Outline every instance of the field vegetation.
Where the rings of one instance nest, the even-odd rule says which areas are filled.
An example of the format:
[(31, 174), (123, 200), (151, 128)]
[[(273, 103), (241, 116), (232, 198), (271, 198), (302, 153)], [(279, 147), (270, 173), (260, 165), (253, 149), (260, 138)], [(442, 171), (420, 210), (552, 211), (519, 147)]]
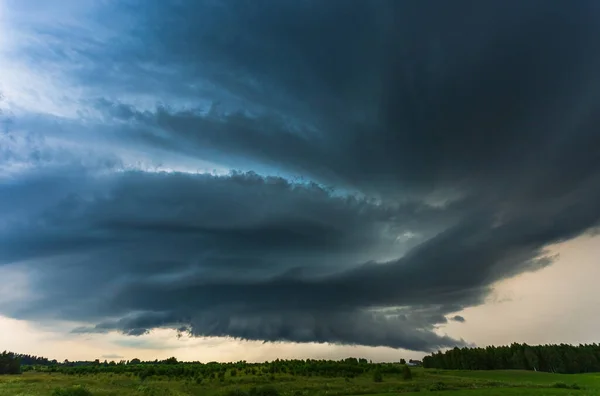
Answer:
[[(553, 373), (522, 369), (518, 370), (453, 370), (442, 368), (409, 367), (403, 360), (395, 363), (373, 363), (364, 359), (350, 358), (338, 361), (324, 360), (278, 360), (262, 363), (250, 363), (243, 361), (232, 363), (179, 362), (176, 358), (143, 362), (138, 359), (116, 362), (98, 361), (84, 362), (54, 361), (38, 357), (5, 352), (0, 357), (0, 367), (6, 374), (0, 376), (0, 396), (128, 396), (132, 395), (179, 396), (205, 395), (210, 396), (278, 396), (329, 395), (333, 396), (415, 394), (443, 392), (450, 396), (475, 395), (557, 395), (600, 396), (600, 373), (591, 372), (572, 374)], [(449, 360), (481, 353), (481, 349), (471, 349), (460, 355), (456, 350), (434, 355), (439, 360), (443, 355)], [(436, 361), (426, 358), (423, 363), (429, 365)]]

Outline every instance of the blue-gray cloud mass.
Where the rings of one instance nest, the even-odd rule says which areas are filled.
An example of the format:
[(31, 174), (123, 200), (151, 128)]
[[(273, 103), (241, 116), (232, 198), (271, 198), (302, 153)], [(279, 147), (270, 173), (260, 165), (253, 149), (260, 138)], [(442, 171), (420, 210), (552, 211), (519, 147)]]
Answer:
[(153, 1), (65, 2), (49, 11), (34, 1), (7, 2), (5, 14), (15, 26), (14, 42), (0, 49), (0, 56), (14, 67), (1, 86), (12, 122), (0, 137), (0, 265), (26, 276), (29, 296), (0, 303), (0, 313), (19, 319), (79, 321), (75, 333), (119, 331), (136, 337), (163, 326), (196, 336), (228, 336), (254, 340), (339, 343), (402, 348), (425, 351), (469, 343), (437, 332), (438, 325), (467, 320), (457, 312), (483, 303), (494, 282), (552, 264), (545, 248), (597, 228), (600, 218), (600, 12), (597, 2), (499, 1), (273, 1)]

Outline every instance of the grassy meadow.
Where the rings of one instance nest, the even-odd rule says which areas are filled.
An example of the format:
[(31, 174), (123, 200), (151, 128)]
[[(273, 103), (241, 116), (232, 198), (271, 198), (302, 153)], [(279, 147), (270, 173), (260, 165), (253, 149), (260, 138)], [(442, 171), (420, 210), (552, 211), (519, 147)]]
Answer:
[(505, 395), (576, 395), (581, 396), (600, 395), (600, 373), (588, 374), (555, 374), (527, 371), (504, 370), (486, 371), (465, 371), (412, 368), (412, 380), (403, 379), (402, 374), (384, 374), (381, 382), (376, 382), (374, 376), (366, 373), (352, 378), (304, 377), (282, 374), (260, 377), (241, 374), (235, 376), (218, 379), (179, 379), (157, 376), (142, 379), (131, 374), (101, 373), (80, 375), (29, 371), (19, 375), (0, 375), (0, 396), (114, 396), (143, 395), (170, 396), (181, 395), (266, 396), (287, 395), (291, 396), (312, 395), (380, 395), (438, 393), (455, 396), (474, 395), (500, 396)]

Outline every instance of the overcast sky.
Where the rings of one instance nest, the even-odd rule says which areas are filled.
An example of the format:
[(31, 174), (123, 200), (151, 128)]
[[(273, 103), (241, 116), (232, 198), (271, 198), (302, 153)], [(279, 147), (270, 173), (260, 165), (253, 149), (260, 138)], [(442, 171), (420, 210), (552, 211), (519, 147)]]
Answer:
[(512, 343), (593, 342), (600, 329), (594, 284), (600, 273), (600, 132), (600, 11), (599, 2), (498, 1), (292, 0), (105, 0), (0, 0), (0, 281), (0, 348), (62, 359), (178, 358), (205, 360), (261, 360), (290, 357), (337, 358), (360, 355), (374, 360), (396, 360), (450, 347)]

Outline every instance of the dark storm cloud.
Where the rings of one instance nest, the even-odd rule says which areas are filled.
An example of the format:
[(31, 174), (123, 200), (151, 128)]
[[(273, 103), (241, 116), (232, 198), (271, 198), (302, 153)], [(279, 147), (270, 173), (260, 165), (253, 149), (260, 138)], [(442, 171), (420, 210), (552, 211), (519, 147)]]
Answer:
[[(314, 184), (292, 184), (281, 178), (263, 178), (254, 174), (237, 174), (222, 176), (130, 172), (109, 176), (97, 176), (97, 188), (64, 190), (66, 197), (24, 219), (11, 221), (2, 232), (1, 260), (5, 263), (19, 263), (41, 277), (32, 276), (33, 288), (54, 302), (51, 308), (43, 300), (13, 309), (11, 315), (24, 318), (55, 317), (99, 322), (95, 327), (76, 328), (75, 332), (120, 330), (129, 335), (140, 335), (155, 327), (179, 328), (185, 323), (195, 335), (227, 335), (252, 339), (334, 342), (373, 345), (388, 345), (413, 349), (450, 346), (462, 342), (434, 334), (433, 324), (444, 321), (445, 310), (458, 310), (460, 306), (443, 305), (431, 294), (432, 305), (421, 297), (425, 292), (411, 288), (409, 279), (396, 285), (402, 289), (381, 293), (376, 290), (385, 280), (381, 271), (396, 268), (399, 263), (360, 265), (368, 260), (400, 255), (418, 241), (400, 241), (396, 238), (412, 228), (424, 236), (436, 233), (440, 221), (456, 222), (466, 208), (456, 205), (443, 209), (412, 202), (388, 205), (344, 195), (336, 195)], [(444, 303), (470, 304), (480, 299), (484, 289), (467, 293), (459, 291), (443, 292)], [(403, 301), (410, 303), (425, 301), (427, 307), (390, 313), (369, 310)], [(406, 272), (406, 276), (416, 279), (419, 275)], [(121, 315), (119, 320), (102, 320)], [(49, 267), (53, 273), (40, 272)], [(366, 290), (361, 277), (369, 283)]]
[[(278, 172), (286, 177), (263, 177), (250, 172), (216, 176), (175, 173), (119, 172), (86, 163), (66, 174), (54, 167), (0, 187), (0, 202), (20, 208), (19, 215), (8, 216), (0, 229), (0, 261), (28, 268), (35, 291), (47, 298), (3, 310), (22, 318), (60, 318), (90, 323), (73, 331), (140, 335), (158, 327), (185, 329), (196, 336), (229, 336), (268, 341), (328, 342), (387, 346), (424, 350), (467, 344), (434, 332), (438, 325), (466, 320), (456, 312), (483, 302), (494, 282), (552, 264), (545, 247), (577, 236), (597, 226), (600, 219), (600, 108), (600, 27), (596, 2), (376, 1), (253, 1), (231, 3), (214, 1), (162, 1), (111, 3), (94, 20), (121, 33), (120, 40), (104, 46), (89, 46), (73, 55), (87, 65), (70, 73), (67, 79), (82, 86), (81, 106), (100, 115), (81, 123), (110, 146), (146, 153), (150, 148), (218, 163), (226, 167)], [(316, 183), (290, 182), (287, 176), (301, 176)], [(71, 138), (83, 142), (93, 137), (81, 134)]]
[[(470, 211), (457, 204), (443, 209), (411, 204), (389, 207), (352, 198), (334, 196), (317, 186), (296, 186), (278, 178), (264, 179), (252, 174), (221, 177), (134, 172), (99, 181), (99, 189), (82, 196), (73, 194), (30, 220), (10, 224), (2, 237), (3, 262), (22, 262), (35, 274), (51, 265), (53, 272), (34, 279), (33, 288), (53, 302), (52, 307), (40, 300), (9, 312), (16, 317), (54, 317), (101, 322), (93, 328), (79, 328), (77, 332), (122, 330), (125, 334), (140, 335), (155, 327), (178, 327), (188, 325), (192, 334), (214, 336), (227, 335), (251, 339), (335, 342), (390, 346), (426, 350), (463, 343), (433, 333), (434, 325), (447, 322), (445, 315), (482, 302), (492, 281), (549, 264), (546, 259), (538, 259), (544, 244), (569, 236), (565, 230), (586, 228), (577, 221), (594, 222), (585, 216), (578, 220), (571, 217), (551, 223), (533, 217), (496, 225), (482, 210)], [(431, 217), (438, 220), (460, 217), (461, 221), (448, 221), (446, 230), (430, 238), (398, 260), (357, 265), (381, 253), (379, 245), (389, 248), (404, 226), (412, 223), (416, 232)], [(408, 306), (387, 312), (380, 307)], [(118, 321), (106, 321), (101, 318), (122, 316)]]
[[(595, 3), (583, 1), (568, 5), (545, 2), (456, 2), (428, 1), (417, 4), (393, 1), (282, 2), (255, 1), (238, 3), (235, 8), (219, 2), (157, 2), (144, 7), (134, 32), (152, 43), (152, 49), (130, 47), (116, 59), (128, 64), (136, 59), (170, 65), (178, 73), (174, 85), (208, 78), (218, 92), (227, 92), (249, 103), (241, 106), (230, 101), (206, 115), (206, 104), (186, 110), (161, 106), (155, 111), (138, 112), (128, 104), (101, 100), (99, 108), (115, 117), (138, 123), (143, 142), (239, 165), (233, 157), (269, 164), (333, 184), (357, 188), (370, 193), (388, 193), (407, 188), (428, 193), (437, 189), (486, 190), (492, 197), (498, 189), (533, 200), (552, 192), (556, 183), (569, 183), (598, 165), (594, 151), (588, 154), (590, 164), (572, 153), (598, 146), (598, 136), (594, 129), (594, 103), (598, 102), (599, 83), (595, 72), (600, 64), (599, 28)], [(241, 112), (254, 107), (254, 116)], [(547, 168), (555, 172), (552, 178), (547, 177)], [(572, 138), (565, 142), (566, 130)]]

